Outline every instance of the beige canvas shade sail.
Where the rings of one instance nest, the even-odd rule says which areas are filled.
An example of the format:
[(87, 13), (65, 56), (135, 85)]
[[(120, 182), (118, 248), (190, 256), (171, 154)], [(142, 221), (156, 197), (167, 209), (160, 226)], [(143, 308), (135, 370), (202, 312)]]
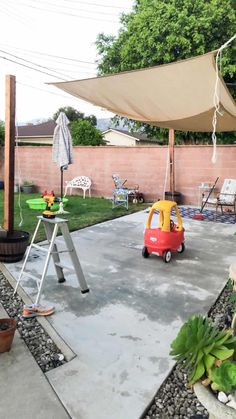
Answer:
[[(94, 78), (63, 82), (49, 83), (74, 96), (101, 107), (121, 116), (160, 127), (171, 128), (178, 130), (208, 132), (212, 132), (212, 119), (214, 111), (214, 105), (213, 101), (216, 79), (215, 51), (189, 59), (175, 62), (170, 64)], [(217, 131), (236, 131), (236, 104), (221, 77), (219, 77), (219, 85), (220, 111), (222, 116), (218, 114), (217, 121)]]

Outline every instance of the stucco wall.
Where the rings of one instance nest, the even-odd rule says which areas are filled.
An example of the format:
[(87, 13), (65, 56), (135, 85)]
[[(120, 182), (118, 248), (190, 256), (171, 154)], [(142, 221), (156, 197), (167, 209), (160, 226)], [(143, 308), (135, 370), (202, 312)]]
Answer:
[[(92, 196), (101, 196), (108, 197), (112, 195), (113, 184), (112, 173), (119, 173), (122, 179), (127, 179), (131, 183), (138, 183), (147, 200), (156, 200), (163, 197), (166, 174), (167, 156), (168, 148), (164, 146), (142, 147), (73, 147), (74, 162), (64, 173), (64, 179), (69, 180), (78, 175), (88, 175), (92, 181)], [(225, 178), (236, 178), (236, 146), (217, 146), (217, 162), (214, 166), (211, 162), (212, 146), (175, 146), (175, 168), (176, 190), (183, 194), (185, 203), (197, 204), (199, 195), (199, 183), (206, 181), (213, 181), (219, 176), (218, 188), (220, 188)], [(60, 170), (51, 160), (51, 146), (36, 147), (30, 146), (20, 146), (19, 151), (19, 161), (22, 179), (33, 180), (39, 191), (48, 190), (60, 191)], [(0, 149), (0, 179), (3, 179), (3, 169), (2, 158)], [(169, 179), (165, 190), (169, 190)]]

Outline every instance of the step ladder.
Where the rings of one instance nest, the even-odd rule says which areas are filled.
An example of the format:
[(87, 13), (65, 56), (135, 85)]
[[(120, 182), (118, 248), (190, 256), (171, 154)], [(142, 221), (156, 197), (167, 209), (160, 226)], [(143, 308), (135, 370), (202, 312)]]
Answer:
[[(39, 303), (50, 260), (52, 256), (59, 284), (66, 281), (65, 280), (63, 269), (66, 269), (75, 273), (77, 277), (81, 290), (82, 294), (89, 292), (89, 289), (86, 282), (70, 233), (68, 227), (68, 220), (57, 217), (53, 219), (48, 219), (38, 215), (38, 222), (29, 247), (27, 250), (25, 258), (15, 287), (14, 294), (15, 294), (23, 275), (27, 276), (36, 280), (38, 291), (35, 304)], [(25, 271), (25, 269), (30, 253), (33, 248), (35, 248), (46, 253), (46, 258), (41, 277), (37, 277), (28, 272)], [(40, 245), (34, 243), (37, 233), (41, 224), (45, 225), (44, 226), (49, 247), (46, 248)], [(55, 242), (59, 228), (60, 229), (66, 245), (66, 249), (64, 250), (58, 251), (57, 246)], [(61, 263), (60, 254), (65, 252), (69, 253), (73, 267), (67, 266)]]

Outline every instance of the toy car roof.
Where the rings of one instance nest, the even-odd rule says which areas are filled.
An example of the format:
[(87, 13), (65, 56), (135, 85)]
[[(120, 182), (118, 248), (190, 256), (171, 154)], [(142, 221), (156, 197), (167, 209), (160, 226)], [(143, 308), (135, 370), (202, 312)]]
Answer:
[(153, 204), (152, 208), (161, 211), (171, 211), (171, 209), (177, 206), (177, 203), (173, 201), (164, 200), (160, 200)]

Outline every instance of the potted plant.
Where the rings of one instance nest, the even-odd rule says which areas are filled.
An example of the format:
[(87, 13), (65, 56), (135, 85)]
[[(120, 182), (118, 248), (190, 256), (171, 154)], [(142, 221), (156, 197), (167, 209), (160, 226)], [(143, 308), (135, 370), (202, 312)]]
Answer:
[(13, 340), (16, 328), (16, 321), (12, 318), (4, 318), (0, 319), (0, 353), (3, 353), (10, 350), (12, 345)]
[(236, 410), (232, 407), (236, 404), (234, 399), (236, 387), (236, 363), (234, 359), (236, 352), (236, 338), (233, 334), (233, 329), (221, 330), (208, 318), (201, 315), (195, 315), (188, 319), (181, 328), (176, 338), (171, 344), (171, 349), (170, 354), (177, 362), (182, 364), (187, 374), (188, 378), (189, 386), (193, 386), (196, 395), (201, 403), (208, 411), (211, 419), (236, 418)]
[(32, 193), (34, 189), (34, 186), (32, 181), (28, 180), (24, 180), (23, 183), (22, 187), (22, 191), (25, 193)]

